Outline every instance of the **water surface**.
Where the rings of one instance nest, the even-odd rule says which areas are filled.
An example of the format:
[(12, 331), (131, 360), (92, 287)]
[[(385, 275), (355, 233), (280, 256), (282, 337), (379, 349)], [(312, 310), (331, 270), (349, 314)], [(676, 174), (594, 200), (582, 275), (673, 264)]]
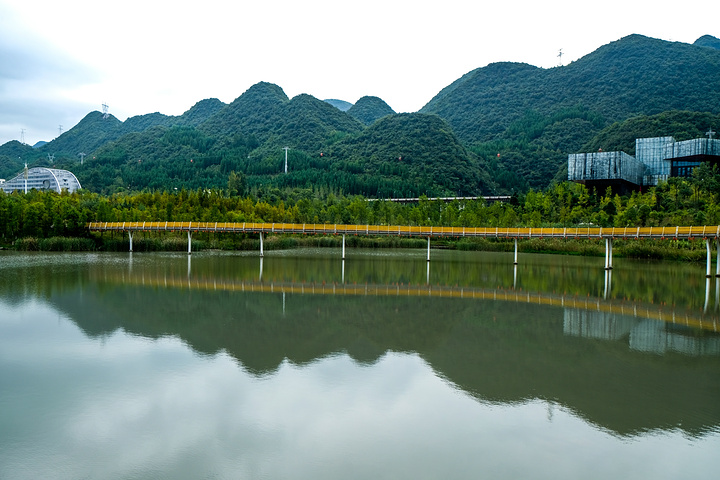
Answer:
[(519, 267), (513, 268), (511, 254), (435, 251), (429, 266), (423, 250), (348, 250), (348, 259), (341, 262), (338, 250), (270, 251), (263, 260), (256, 253), (142, 254), (38, 254), (0, 253), (0, 478), (313, 478), (715, 478), (720, 465), (720, 338), (718, 332), (718, 281), (704, 279), (704, 265), (618, 261), (610, 276), (602, 269), (603, 259), (521, 254)]

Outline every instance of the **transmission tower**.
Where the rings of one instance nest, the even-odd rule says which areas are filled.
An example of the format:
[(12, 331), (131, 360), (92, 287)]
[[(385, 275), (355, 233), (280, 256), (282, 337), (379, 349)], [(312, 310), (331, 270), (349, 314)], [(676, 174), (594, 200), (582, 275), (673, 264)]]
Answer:
[(25, 144), (25, 129), (21, 129), (21, 137), (20, 142), (23, 144)]
[(53, 162), (54, 164), (55, 154), (51, 154), (49, 153), (47, 154), (49, 162), (52, 166)]
[(59, 125), (58, 130), (58, 136), (60, 136), (61, 135), (63, 130), (63, 126), (61, 125)]
[(105, 119), (109, 118), (110, 115), (108, 111), (109, 111), (109, 108), (107, 104), (103, 103), (102, 105), (103, 117), (101, 118)]
[(562, 66), (562, 59), (563, 53), (562, 49), (560, 49), (558, 54), (559, 62), (559, 66)]
[(82, 152), (77, 155), (80, 157), (81, 161), (81, 165), (83, 165), (84, 157), (85, 155), (86, 157), (86, 153)]

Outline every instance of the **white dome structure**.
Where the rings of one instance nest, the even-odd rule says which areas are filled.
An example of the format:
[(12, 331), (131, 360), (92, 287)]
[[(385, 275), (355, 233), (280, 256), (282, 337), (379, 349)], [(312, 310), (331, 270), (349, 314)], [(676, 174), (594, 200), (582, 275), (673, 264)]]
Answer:
[(7, 193), (11, 193), (17, 190), (26, 192), (32, 189), (41, 190), (48, 190), (55, 191), (59, 193), (65, 190), (72, 193), (81, 188), (79, 181), (71, 171), (41, 167), (36, 167), (27, 170), (10, 180), (0, 183), (0, 188)]

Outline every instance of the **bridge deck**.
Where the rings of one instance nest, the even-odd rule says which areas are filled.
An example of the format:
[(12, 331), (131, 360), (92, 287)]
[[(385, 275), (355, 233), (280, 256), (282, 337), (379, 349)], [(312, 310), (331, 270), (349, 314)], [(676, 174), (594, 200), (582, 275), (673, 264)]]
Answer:
[(572, 238), (677, 239), (699, 239), (720, 238), (720, 226), (629, 227), (623, 228), (582, 227), (574, 228), (504, 228), (470, 227), (406, 226), (322, 224), (269, 223), (185, 222), (93, 222), (87, 225), (91, 231), (172, 231), (197, 232), (260, 233), (341, 234), (364, 235), (386, 235), (432, 237), (448, 236), (453, 237), (518, 238)]

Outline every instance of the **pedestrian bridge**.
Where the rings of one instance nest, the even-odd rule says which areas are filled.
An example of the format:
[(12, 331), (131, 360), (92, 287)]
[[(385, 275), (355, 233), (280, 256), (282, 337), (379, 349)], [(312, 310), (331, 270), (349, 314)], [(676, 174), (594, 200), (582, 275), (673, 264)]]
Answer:
[[(515, 243), (515, 263), (517, 263), (517, 243), (518, 239), (541, 238), (587, 239), (603, 239), (606, 245), (605, 268), (612, 269), (612, 243), (614, 239), (705, 239), (707, 252), (707, 276), (711, 277), (711, 240), (715, 242), (719, 260), (720, 256), (720, 226), (621, 227), (583, 227), (561, 228), (547, 227), (531, 228), (465, 227), (365, 225), (290, 223), (213, 222), (93, 222), (87, 225), (91, 231), (122, 231), (130, 234), (130, 251), (132, 251), (132, 233), (138, 231), (157, 231), (188, 232), (188, 254), (191, 254), (191, 236), (193, 232), (237, 233), (257, 233), (260, 237), (260, 255), (263, 255), (263, 234), (269, 233), (284, 234), (306, 234), (343, 235), (342, 258), (345, 259), (345, 235), (428, 237), (427, 261), (430, 261), (430, 242), (432, 237), (471, 237), (513, 239)], [(716, 276), (720, 276), (720, 262), (716, 263)]]

